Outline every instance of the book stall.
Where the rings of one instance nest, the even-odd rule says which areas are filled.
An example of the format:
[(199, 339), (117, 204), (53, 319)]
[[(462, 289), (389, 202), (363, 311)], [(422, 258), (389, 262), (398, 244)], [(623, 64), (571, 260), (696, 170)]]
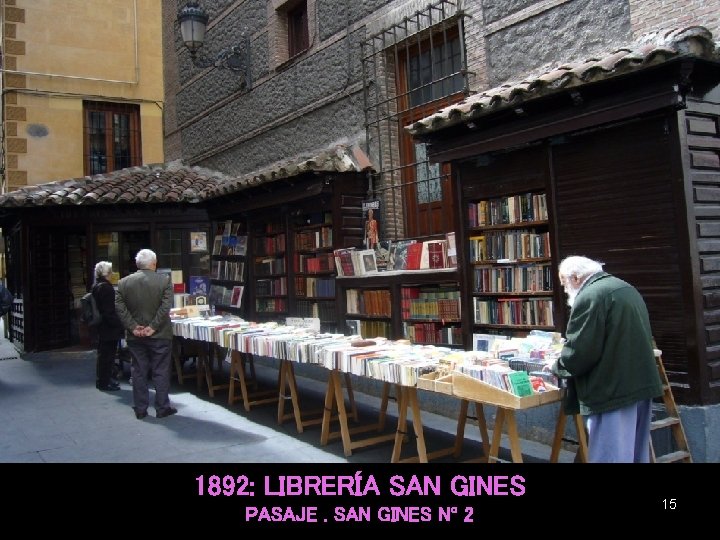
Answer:
[[(477, 345), (483, 350), (466, 351), (431, 345), (414, 345), (405, 340), (372, 339), (320, 332), (309, 328), (284, 325), (275, 322), (255, 323), (229, 314), (207, 317), (173, 318), (173, 330), (177, 339), (204, 342), (228, 349), (231, 371), (229, 403), (235, 402), (234, 383), (239, 383), (246, 411), (254, 404), (278, 402), (278, 422), (294, 417), (299, 433), (307, 425), (322, 423), (321, 445), (338, 436), (342, 439), (345, 455), (351, 455), (353, 449), (390, 440), (395, 440), (391, 461), (398, 462), (406, 434), (408, 409), (412, 414), (418, 456), (410, 459), (422, 462), (444, 455), (460, 453), (469, 403), (474, 403), (483, 442), (484, 461), (497, 461), (502, 430), (506, 425), (513, 461), (522, 461), (515, 411), (561, 401), (562, 391), (548, 369), (559, 353), (563, 343), (558, 334), (536, 331), (524, 338), (505, 339), (500, 336), (475, 336)], [(446, 394), (462, 400), (455, 443), (452, 448), (427, 454), (417, 393), (418, 389)], [(315, 364), (330, 370), (322, 418), (304, 419), (299, 407), (293, 363)], [(349, 374), (381, 381), (383, 385), (381, 408), (377, 422), (369, 426), (349, 427), (348, 418), (357, 420)], [(277, 388), (273, 397), (253, 401), (246, 370), (254, 358), (276, 358), (280, 363)], [(395, 434), (385, 434), (354, 441), (354, 435), (371, 430), (383, 431), (391, 387), (395, 388), (398, 407), (398, 424)], [(492, 444), (488, 440), (483, 404), (497, 407)], [(550, 461), (557, 458), (566, 418), (560, 413)], [(340, 424), (340, 432), (330, 433), (330, 423), (335, 420)], [(289, 415), (284, 412), (285, 401), (291, 401), (293, 410)], [(343, 389), (349, 397), (350, 410), (346, 409)]]

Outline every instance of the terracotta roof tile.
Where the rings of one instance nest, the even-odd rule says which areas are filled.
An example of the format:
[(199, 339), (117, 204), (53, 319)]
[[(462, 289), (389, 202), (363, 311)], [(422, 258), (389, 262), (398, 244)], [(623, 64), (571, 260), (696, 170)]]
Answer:
[(601, 56), (544, 68), (533, 74), (526, 75), (520, 81), (508, 83), (480, 92), (414, 123), (406, 128), (412, 135), (420, 135), (476, 119), (481, 116), (507, 107), (516, 106), (527, 100), (538, 98), (561, 90), (613, 77), (661, 63), (680, 56), (693, 56), (720, 61), (720, 52), (713, 41), (712, 33), (701, 25), (681, 28), (660, 30), (643, 35), (629, 47), (620, 48)]
[(291, 177), (307, 172), (360, 172), (372, 169), (370, 161), (361, 149), (357, 146), (337, 145), (330, 148), (323, 150), (312, 156), (300, 156), (275, 163), (271, 166), (240, 177), (221, 185), (214, 186), (208, 192), (208, 198), (241, 191), (250, 187)]
[(206, 198), (209, 189), (233, 179), (218, 172), (174, 163), (150, 165), (129, 168), (100, 175), (89, 176), (24, 187), (12, 192), (0, 195), (0, 206), (7, 207), (114, 204), (130, 204), (140, 202), (160, 203), (167, 202), (176, 202), (197, 203)]
[(33, 207), (40, 206), (157, 203), (197, 203), (226, 194), (240, 191), (256, 185), (294, 176), (308, 171), (331, 172), (361, 172), (371, 168), (369, 160), (359, 148), (342, 145), (337, 145), (311, 156), (297, 157), (241, 177), (232, 177), (219, 172), (195, 166), (189, 166), (176, 162), (129, 168), (105, 174), (83, 177), (24, 187), (12, 192), (0, 195), (0, 207)]

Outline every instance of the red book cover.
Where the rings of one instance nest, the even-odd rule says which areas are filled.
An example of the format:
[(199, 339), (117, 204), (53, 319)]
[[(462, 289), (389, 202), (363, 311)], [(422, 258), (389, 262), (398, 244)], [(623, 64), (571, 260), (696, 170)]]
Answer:
[(441, 268), (445, 268), (445, 258), (443, 246), (443, 242), (428, 242), (428, 260), (429, 268), (433, 268), (436, 269)]
[(423, 244), (419, 242), (411, 244), (407, 247), (407, 262), (406, 269), (411, 270), (420, 268), (420, 261), (422, 250)]

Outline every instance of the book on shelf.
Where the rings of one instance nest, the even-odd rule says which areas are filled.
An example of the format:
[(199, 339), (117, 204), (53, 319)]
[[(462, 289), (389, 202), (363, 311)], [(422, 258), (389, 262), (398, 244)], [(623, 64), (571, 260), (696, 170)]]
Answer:
[(178, 308), (180, 308), (185, 307), (186, 303), (186, 298), (190, 295), (188, 295), (184, 293), (175, 293), (173, 299), (173, 307)]
[(225, 288), (221, 285), (211, 285), (209, 295), (209, 300), (210, 304), (221, 304), (225, 290)]
[(438, 318), (442, 321), (456, 321), (460, 320), (460, 298), (441, 298), (437, 300)]
[[(432, 240), (427, 242), (428, 262), (427, 268), (434, 269), (446, 268), (447, 250), (447, 244), (445, 240)], [(423, 268), (422, 264), (420, 268)]]
[(350, 336), (351, 335), (356, 335), (362, 337), (361, 330), (361, 320), (357, 319), (346, 319), (346, 325)]
[(363, 275), (374, 274), (378, 272), (375, 251), (374, 249), (366, 249), (358, 252), (359, 260), (361, 266), (361, 270), (360, 274)]
[(194, 295), (207, 295), (209, 291), (210, 285), (210, 278), (206, 276), (190, 276), (189, 281), (189, 294)]
[(408, 247), (416, 243), (418, 241), (413, 239), (414, 240), (399, 240), (393, 245), (394, 249), (391, 253), (391, 259), (389, 263), (389, 270), (404, 270), (408, 269), (407, 265), (408, 251)]
[(233, 286), (232, 293), (230, 305), (237, 307), (242, 307), (242, 297), (244, 289), (244, 286)]
[(213, 261), (212, 263), (211, 276), (216, 279), (221, 279), (222, 273), (222, 267), (221, 262), (223, 261)]
[(375, 249), (375, 253), (376, 263), (378, 271), (383, 271), (389, 269), (388, 267), (390, 255), (390, 251), (392, 247), (393, 242), (389, 240), (382, 240), (377, 243)]
[(208, 296), (201, 294), (190, 294), (186, 300), (186, 305), (208, 305)]
[(405, 269), (410, 270), (415, 270), (420, 269), (421, 259), (423, 247), (424, 243), (416, 242), (407, 246), (407, 252)]
[(341, 248), (334, 250), (333, 254), (335, 258), (336, 269), (339, 276), (352, 276), (356, 275), (354, 269), (352, 253), (356, 251), (355, 248)]
[(470, 262), (476, 262), (483, 261), (488, 259), (487, 250), (487, 244), (486, 239), (484, 235), (477, 235), (469, 237), (469, 250)]
[(447, 268), (457, 268), (457, 257), (456, 236), (455, 232), (449, 232), (446, 234), (447, 250)]
[(220, 253), (221, 256), (233, 255), (234, 245), (236, 242), (236, 237), (228, 235), (222, 235), (222, 243)]
[(219, 255), (221, 254), (222, 246), (222, 237), (223, 236), (219, 235), (214, 238), (213, 242), (213, 246), (212, 255)]
[(418, 269), (430, 269), (429, 262), (429, 246), (431, 241), (422, 241), (421, 246), (422, 244), (420, 257)]
[(247, 245), (248, 237), (245, 235), (239, 235), (235, 237), (237, 238), (236, 243), (234, 247), (234, 255), (238, 255), (245, 256), (247, 252)]

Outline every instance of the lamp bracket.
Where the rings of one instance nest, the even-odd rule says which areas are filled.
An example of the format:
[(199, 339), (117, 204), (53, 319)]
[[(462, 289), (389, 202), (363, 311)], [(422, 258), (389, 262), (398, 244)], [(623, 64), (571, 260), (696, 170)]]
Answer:
[(251, 88), (250, 49), (250, 41), (249, 36), (244, 36), (242, 44), (231, 46), (222, 50), (214, 57), (200, 56), (196, 54), (191, 54), (192, 61), (195, 66), (202, 69), (213, 67), (221, 69), (228, 69), (239, 74), (245, 73), (245, 87)]

